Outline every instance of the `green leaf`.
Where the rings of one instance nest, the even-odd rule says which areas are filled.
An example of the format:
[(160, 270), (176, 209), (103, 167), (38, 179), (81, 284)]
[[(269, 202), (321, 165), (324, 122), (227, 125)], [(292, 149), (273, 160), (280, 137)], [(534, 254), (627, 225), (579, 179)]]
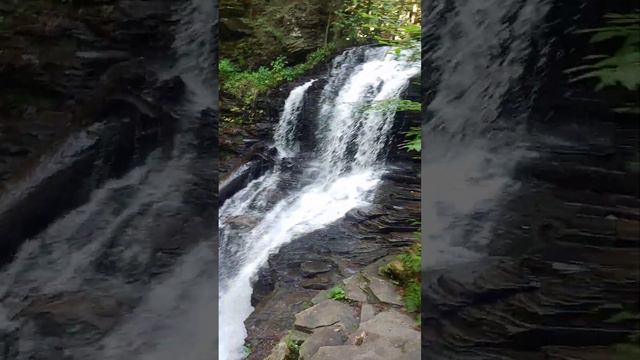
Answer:
[(636, 320), (640, 319), (640, 315), (638, 314), (634, 314), (626, 311), (622, 311), (614, 315), (605, 321), (605, 322), (610, 323), (618, 323), (631, 320)]

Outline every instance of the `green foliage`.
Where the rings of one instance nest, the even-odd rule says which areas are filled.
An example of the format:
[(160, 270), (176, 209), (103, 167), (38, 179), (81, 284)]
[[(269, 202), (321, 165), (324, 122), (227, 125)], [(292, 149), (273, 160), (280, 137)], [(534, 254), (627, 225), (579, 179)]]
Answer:
[(222, 79), (228, 79), (240, 71), (237, 66), (228, 59), (220, 59), (219, 64), (219, 77)]
[(420, 39), (420, 3), (416, 0), (346, 0), (343, 8), (335, 12), (337, 19), (335, 23), (336, 33), (345, 40), (360, 43), (375, 41), (382, 44), (405, 46)]
[(409, 100), (397, 99), (387, 99), (381, 100), (374, 101), (363, 109), (366, 111), (375, 112), (398, 111), (412, 111), (419, 112), (422, 108), (421, 103)]
[(333, 300), (342, 301), (346, 300), (346, 294), (344, 288), (340, 286), (335, 286), (328, 291), (328, 298)]
[(264, 94), (269, 90), (273, 89), (285, 82), (294, 80), (300, 76), (314, 68), (329, 56), (333, 48), (330, 46), (317, 50), (309, 55), (304, 63), (298, 64), (294, 66), (289, 66), (285, 58), (281, 56), (272, 61), (269, 67), (260, 67), (256, 70), (242, 70), (235, 64), (228, 59), (221, 59), (219, 63), (219, 69), (222, 91), (240, 100), (247, 105), (253, 103), (258, 95)]
[(605, 321), (608, 323), (618, 323), (631, 320), (640, 320), (640, 314), (634, 314), (626, 311), (622, 311), (615, 314)]
[(401, 144), (401, 148), (402, 148), (408, 151), (416, 152), (421, 153), (421, 148), (422, 142), (421, 135), (422, 127), (412, 127), (409, 131), (405, 132), (405, 141)]
[(595, 310), (609, 312), (612, 310), (617, 311), (604, 322), (612, 324), (627, 323), (633, 323), (636, 330), (628, 336), (628, 342), (617, 344), (613, 346), (613, 355), (612, 359), (617, 360), (628, 360), (640, 358), (640, 331), (637, 331), (640, 325), (640, 314), (624, 310), (624, 306), (622, 304), (614, 303), (609, 303), (597, 307)]
[(285, 359), (288, 360), (295, 360), (299, 359), (299, 355), (300, 347), (302, 343), (302, 341), (294, 339), (293, 338), (290, 332), (285, 338), (285, 343), (289, 351)]
[(407, 311), (412, 312), (416, 312), (420, 311), (421, 305), (421, 293), (420, 289), (421, 269), (421, 246), (420, 242), (416, 242), (408, 251), (400, 255), (390, 262), (379, 269), (379, 273), (390, 278), (399, 284), (402, 288), (404, 305)]
[(243, 345), (243, 352), (244, 358), (248, 357), (252, 352), (252, 350), (247, 344)]
[[(570, 81), (578, 81), (586, 79), (598, 79), (596, 90), (601, 90), (606, 87), (615, 86), (621, 86), (632, 91), (640, 91), (640, 13), (636, 12), (629, 14), (605, 14), (606, 26), (600, 28), (581, 30), (577, 32), (592, 34), (591, 43), (598, 43), (615, 39), (623, 42), (614, 54), (602, 55), (592, 55), (585, 57), (585, 60), (596, 62), (566, 70), (569, 74), (577, 74)], [(636, 114), (640, 113), (640, 107), (635, 103), (613, 109), (618, 112)]]
[[(404, 111), (419, 112), (423, 109), (421, 103), (409, 100), (397, 99), (386, 99), (372, 102), (370, 105), (364, 107), (364, 111), (382, 112), (393, 111)], [(421, 146), (422, 142), (421, 135), (421, 127), (413, 127), (404, 133), (405, 137), (405, 141), (400, 146), (401, 148), (411, 152), (421, 152)]]
[(398, 256), (400, 260), (408, 270), (415, 273), (419, 273), (421, 270), (421, 256), (422, 255), (411, 252)]
[(406, 308), (408, 312), (419, 312), (421, 308), (421, 287), (419, 283), (415, 281), (411, 281), (411, 282), (407, 284), (404, 288), (404, 293), (403, 300)]

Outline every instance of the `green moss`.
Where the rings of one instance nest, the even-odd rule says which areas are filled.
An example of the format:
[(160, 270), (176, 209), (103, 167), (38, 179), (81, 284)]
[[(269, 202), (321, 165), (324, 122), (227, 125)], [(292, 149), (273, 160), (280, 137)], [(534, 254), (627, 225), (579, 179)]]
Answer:
[(346, 300), (346, 294), (344, 288), (341, 286), (335, 286), (328, 291), (328, 298), (333, 300), (342, 301)]
[(408, 312), (419, 312), (421, 308), (421, 287), (419, 283), (414, 280), (412, 280), (405, 285), (403, 289), (403, 300), (406, 308)]
[(421, 289), (420, 285), (421, 273), (421, 244), (417, 242), (406, 252), (398, 256), (394, 260), (383, 266), (379, 270), (380, 274), (385, 276), (393, 280), (401, 286), (403, 295), (403, 300), (407, 311), (412, 312), (419, 312), (421, 308)]

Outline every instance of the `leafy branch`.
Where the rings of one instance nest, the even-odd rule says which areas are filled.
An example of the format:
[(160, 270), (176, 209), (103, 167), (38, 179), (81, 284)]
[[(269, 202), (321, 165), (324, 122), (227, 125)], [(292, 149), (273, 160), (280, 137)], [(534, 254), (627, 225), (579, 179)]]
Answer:
[[(590, 40), (591, 43), (599, 43), (615, 39), (622, 39), (622, 44), (613, 55), (591, 55), (584, 58), (588, 61), (596, 61), (593, 63), (572, 68), (564, 71), (569, 74), (576, 75), (569, 81), (574, 82), (586, 79), (597, 79), (596, 91), (599, 91), (610, 86), (620, 86), (632, 91), (640, 91), (640, 13), (636, 12), (629, 14), (605, 14), (606, 26), (598, 28), (581, 30), (576, 33), (593, 34)], [(626, 113), (640, 113), (640, 108), (637, 103), (614, 109), (614, 111)]]

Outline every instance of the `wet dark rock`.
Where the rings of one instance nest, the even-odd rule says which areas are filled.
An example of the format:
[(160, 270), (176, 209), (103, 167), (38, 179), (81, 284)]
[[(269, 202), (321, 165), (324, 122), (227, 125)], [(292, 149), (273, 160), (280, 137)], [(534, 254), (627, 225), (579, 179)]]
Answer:
[[(171, 132), (174, 120), (165, 107), (170, 97), (178, 100), (185, 89), (180, 79), (158, 80), (153, 70), (154, 56), (139, 58), (152, 45), (139, 39), (146, 31), (152, 38), (164, 38), (167, 46), (171, 38), (169, 2), (159, 0), (151, 2), (128, 1), (110, 10), (100, 6), (111, 2), (90, 3), (74, 2), (77, 11), (69, 12), (69, 4), (54, 4), (44, 13), (35, 2), (12, 3), (4, 20), (12, 23), (8, 37), (0, 36), (3, 51), (0, 55), (0, 75), (5, 89), (12, 89), (9, 93), (0, 93), (0, 108), (4, 115), (0, 122), (0, 187), (3, 193), (0, 197), (1, 230), (4, 234), (0, 248), (3, 259), (11, 255), (12, 249), (27, 237), (42, 229), (52, 218), (82, 202), (92, 188), (112, 176), (119, 176), (130, 166), (139, 162)], [(78, 137), (96, 138), (93, 144), (79, 145), (77, 149), (61, 153), (57, 164), (65, 164), (54, 174), (26, 191), (7, 185), (9, 181), (18, 179), (37, 164), (40, 157), (56, 157), (55, 150), (71, 132), (79, 132)], [(77, 128), (107, 121), (86, 133)], [(39, 210), (42, 203), (52, 204), (47, 211)], [(130, 22), (132, 18), (154, 20), (146, 22)], [(34, 17), (26, 21), (21, 14), (31, 13)], [(15, 193), (13, 201), (4, 196), (10, 191)], [(48, 38), (46, 42), (35, 39)]]
[(326, 262), (320, 261), (307, 261), (300, 264), (300, 268), (305, 277), (310, 277), (322, 273), (328, 272), (332, 269), (332, 265)]
[(103, 335), (116, 325), (116, 320), (121, 312), (125, 310), (124, 305), (115, 299), (107, 296), (98, 296), (80, 293), (62, 293), (57, 295), (43, 296), (33, 299), (18, 316), (27, 318), (32, 320), (41, 334), (47, 337), (62, 337), (75, 344), (90, 342)]
[(302, 287), (307, 289), (320, 290), (328, 289), (333, 283), (333, 277), (329, 274), (320, 274), (304, 280), (301, 283)]
[(258, 272), (258, 280), (254, 283), (253, 288), (251, 299), (251, 303), (254, 307), (267, 296), (272, 293), (275, 289), (275, 281), (273, 272), (267, 267), (262, 267)]
[(220, 34), (221, 38), (226, 39), (233, 39), (235, 40), (251, 34), (252, 30), (251, 26), (242, 19), (238, 18), (230, 18), (228, 19), (221, 19), (220, 24)]
[(132, 56), (131, 54), (125, 51), (115, 50), (101, 50), (97, 51), (78, 51), (75, 55), (81, 63), (95, 70), (103, 70), (116, 63), (129, 60)]
[[(179, 100), (184, 95), (186, 87), (184, 82), (181, 77), (177, 76), (173, 77), (165, 80), (160, 80), (153, 88), (151, 92), (154, 99), (158, 99), (157, 100), (159, 104), (176, 104)], [(210, 112), (206, 112), (201, 116), (206, 117), (211, 117)], [(213, 122), (213, 119), (208, 120)]]
[[(637, 325), (623, 322), (616, 324), (606, 321), (621, 311), (638, 312), (640, 249), (638, 177), (623, 165), (634, 156), (627, 148), (637, 135), (638, 123), (618, 123), (607, 105), (616, 103), (617, 99), (604, 99), (593, 91), (590, 84), (568, 83), (563, 70), (583, 64), (582, 57), (593, 53), (594, 48), (583, 38), (574, 35), (566, 29), (600, 27), (603, 13), (618, 5), (602, 2), (581, 2), (579, 10), (566, 2), (554, 1), (546, 20), (542, 42), (556, 55), (545, 58), (544, 72), (530, 71), (505, 102), (511, 103), (529, 96), (524, 82), (531, 82), (536, 88), (528, 123), (531, 147), (539, 156), (521, 160), (514, 173), (519, 183), (519, 189), (502, 202), (491, 235), (487, 258), (442, 269), (426, 269), (423, 273), (423, 355), (433, 359), (475, 359), (482, 358), (519, 359), (591, 359), (616, 357), (614, 344), (630, 342), (629, 335), (638, 332)], [(444, 44), (429, 33), (430, 44), (424, 53), (429, 58), (433, 47)], [(423, 76), (437, 78), (438, 73), (430, 67), (423, 65)], [(428, 88), (434, 88), (436, 78), (425, 82)], [(537, 52), (530, 61), (540, 63)]]
[(167, 8), (166, 3), (160, 2), (130, 0), (126, 0), (124, 1), (120, 1), (119, 5), (125, 16), (134, 20), (139, 21), (151, 18), (156, 18), (160, 20), (164, 20), (166, 15)]

